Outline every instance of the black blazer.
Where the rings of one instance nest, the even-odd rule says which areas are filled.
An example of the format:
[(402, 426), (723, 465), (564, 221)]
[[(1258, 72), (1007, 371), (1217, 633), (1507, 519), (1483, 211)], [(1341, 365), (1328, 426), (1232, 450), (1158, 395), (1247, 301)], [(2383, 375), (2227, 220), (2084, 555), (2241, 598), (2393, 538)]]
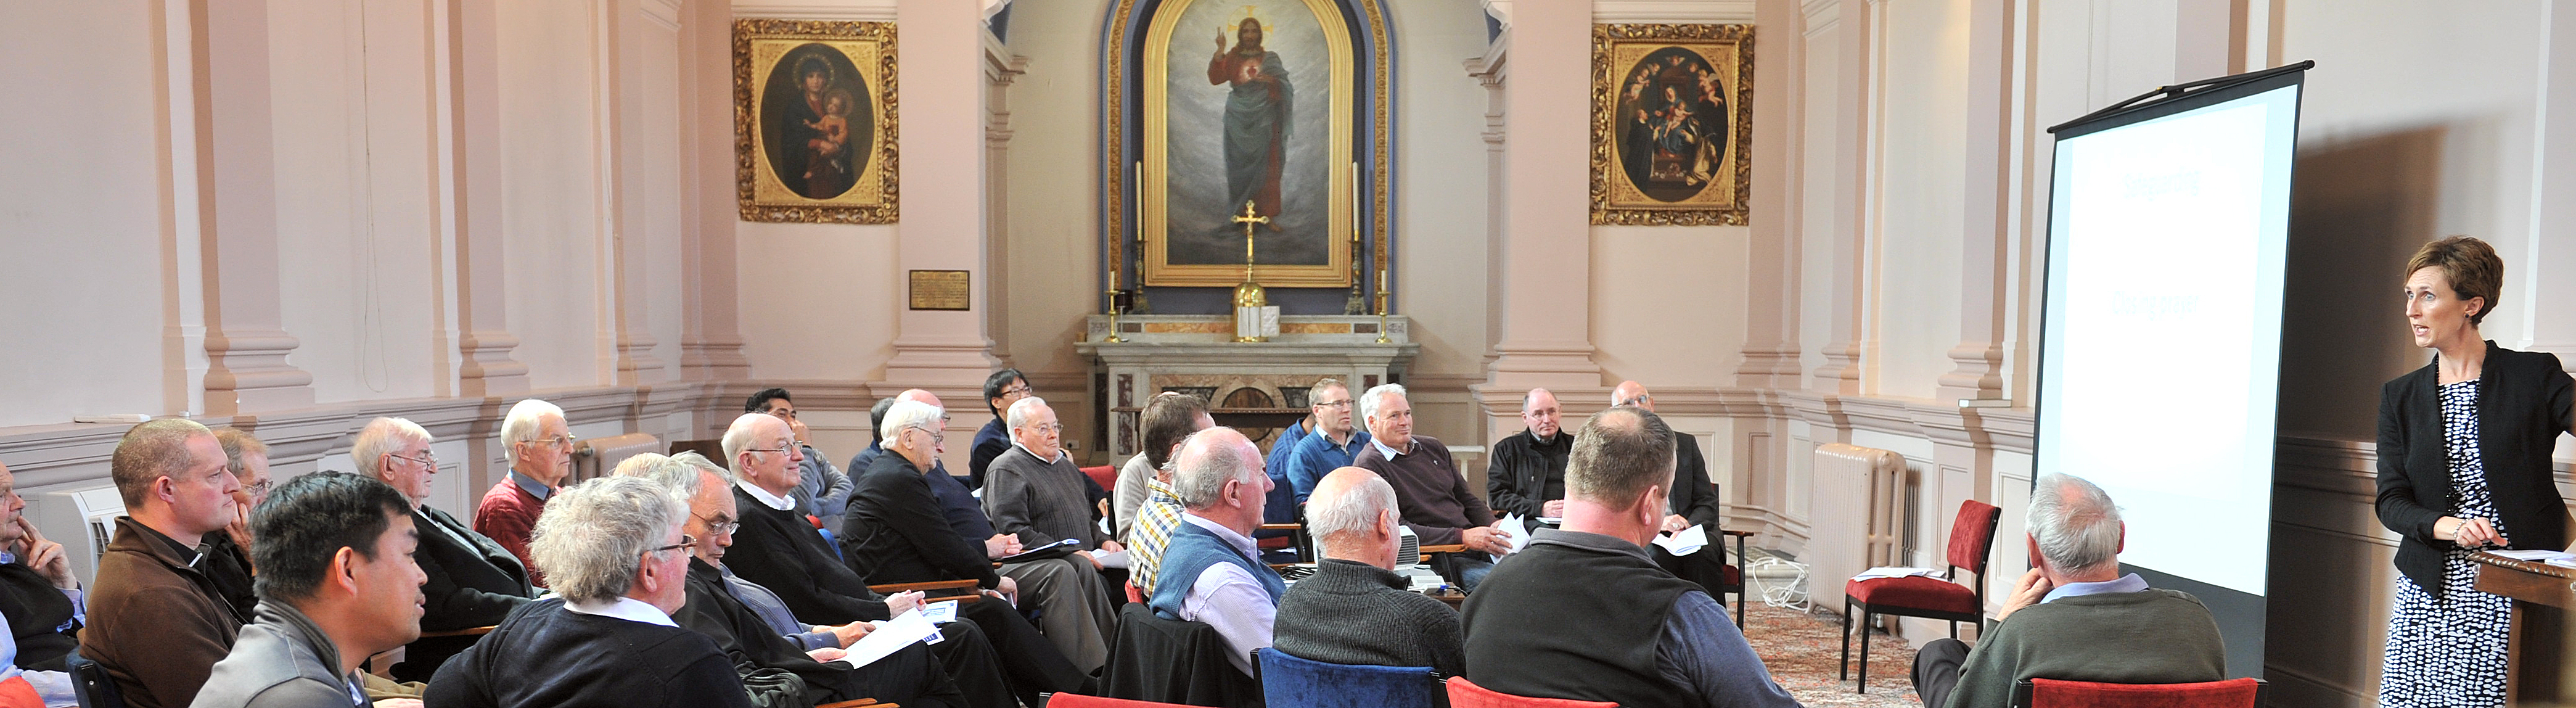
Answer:
[[(513, 554), (443, 511), (424, 505), (414, 508), (413, 517), (420, 537), (413, 558), (428, 578), (422, 588), (425, 601), (421, 630), (431, 632), (497, 625), (512, 611), (531, 602), (537, 594), (522, 563)], [(399, 681), (427, 681), (446, 660), (476, 643), (476, 637), (422, 637), (407, 645), (405, 660), (391, 668)]]
[[(2508, 350), (2489, 340), (2478, 388), (2479, 445), (2484, 471), (2503, 534), (2516, 549), (2555, 549), (2563, 546), (2567, 511), (2553, 481), (2551, 453), (2557, 436), (2571, 430), (2571, 404), (2576, 404), (2576, 385), (2554, 354)], [(2451, 486), (2438, 392), (2438, 356), (2435, 362), (2384, 384), (2378, 427), (2377, 513), (2384, 526), (2402, 536), (2395, 561), (2400, 572), (2436, 598), (2442, 594), (2442, 551), (2453, 544), (2434, 538), (2436, 520), (2449, 514), (2456, 496)]]
[(822, 624), (840, 624), (853, 621), (890, 619), (889, 606), (835, 556), (818, 531), (794, 512), (771, 508), (738, 487), (734, 491), (740, 524), (725, 558), (727, 566), (740, 577), (773, 591), (800, 621)]
[(869, 468), (857, 477), (842, 531), (845, 560), (872, 584), (903, 583), (974, 578), (984, 589), (998, 586), (999, 578), (981, 546), (960, 536), (948, 522), (921, 471), (899, 454), (889, 450), (872, 461)]
[(1671, 514), (1683, 516), (1695, 525), (1708, 525), (1715, 531), (1720, 515), (1718, 492), (1709, 475), (1705, 458), (1693, 436), (1676, 432), (1676, 470), (1672, 489), (1669, 494)]
[(1552, 500), (1545, 495), (1546, 484), (1550, 479), (1562, 480), (1568, 461), (1573, 437), (1572, 431), (1560, 431), (1552, 443), (1541, 444), (1530, 430), (1524, 430), (1496, 442), (1492, 449), (1488, 474), (1488, 496), (1495, 515), (1520, 513), (1532, 528), (1538, 528), (1537, 517), (1541, 516), (1544, 502)]

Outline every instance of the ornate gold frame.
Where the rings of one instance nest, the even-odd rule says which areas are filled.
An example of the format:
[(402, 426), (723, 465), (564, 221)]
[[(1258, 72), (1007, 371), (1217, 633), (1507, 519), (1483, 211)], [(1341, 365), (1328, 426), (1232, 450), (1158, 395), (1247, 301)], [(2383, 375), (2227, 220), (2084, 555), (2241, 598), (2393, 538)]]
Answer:
[[(1753, 59), (1754, 28), (1750, 25), (1692, 24), (1596, 24), (1593, 28), (1592, 134), (1591, 149), (1591, 223), (1598, 225), (1745, 225), (1751, 182), (1749, 142), (1752, 134)], [(1682, 202), (1662, 202), (1637, 196), (1617, 162), (1614, 113), (1625, 68), (1619, 64), (1623, 49), (1689, 46), (1706, 56), (1728, 54), (1736, 59), (1734, 100), (1728, 105), (1730, 168), (1734, 182), (1732, 194), (1699, 195)]]
[[(889, 22), (744, 19), (735, 21), (733, 42), (737, 186), (740, 219), (747, 221), (773, 222), (886, 224), (898, 222), (898, 126), (896, 26)], [(832, 199), (810, 199), (786, 190), (771, 171), (761, 138), (758, 116), (764, 77), (787, 47), (819, 41), (842, 51), (858, 68), (868, 85), (874, 129), (867, 166), (849, 191)]]
[[(1174, 0), (1159, 8), (1146, 29), (1142, 97), (1144, 128), (1138, 211), (1144, 249), (1142, 275), (1149, 286), (1232, 286), (1245, 281), (1244, 267), (1239, 264), (1169, 264), (1167, 246), (1168, 149), (1167, 136), (1170, 43), (1180, 17), (1198, 0)], [(1354, 59), (1348, 31), (1337, 8), (1328, 0), (1302, 0), (1325, 29), (1332, 87), (1327, 93), (1329, 118), (1327, 263), (1323, 265), (1267, 265), (1256, 267), (1257, 279), (1264, 285), (1278, 287), (1350, 287), (1353, 230), (1350, 156), (1350, 107), (1356, 89), (1353, 85)]]

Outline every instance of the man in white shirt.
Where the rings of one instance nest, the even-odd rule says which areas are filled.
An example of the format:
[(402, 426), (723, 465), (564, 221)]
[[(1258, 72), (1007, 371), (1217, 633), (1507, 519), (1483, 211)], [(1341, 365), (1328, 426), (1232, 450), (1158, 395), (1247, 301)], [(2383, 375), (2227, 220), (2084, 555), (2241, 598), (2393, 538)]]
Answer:
[(1267, 493), (1274, 487), (1264, 470), (1262, 453), (1242, 433), (1218, 426), (1190, 435), (1175, 458), (1173, 491), (1186, 510), (1181, 527), (1174, 529), (1160, 561), (1159, 578), (1148, 605), (1161, 617), (1209, 623), (1226, 641), (1229, 662), (1246, 675), (1255, 675), (1250, 653), (1272, 644), (1274, 615), (1285, 585), (1281, 577), (1262, 561), (1250, 534), (1261, 524)]

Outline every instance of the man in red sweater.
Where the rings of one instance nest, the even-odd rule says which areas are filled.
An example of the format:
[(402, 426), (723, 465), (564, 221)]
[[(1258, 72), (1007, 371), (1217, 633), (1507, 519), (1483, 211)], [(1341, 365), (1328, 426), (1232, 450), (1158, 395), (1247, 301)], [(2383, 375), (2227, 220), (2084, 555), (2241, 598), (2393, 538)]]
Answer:
[(473, 530), (498, 542), (529, 569), (533, 586), (546, 587), (544, 575), (528, 557), (532, 530), (546, 503), (570, 471), (573, 442), (562, 409), (548, 402), (531, 398), (516, 403), (508, 413), (501, 427), (501, 440), (507, 452), (511, 470), (482, 496), (474, 515)]

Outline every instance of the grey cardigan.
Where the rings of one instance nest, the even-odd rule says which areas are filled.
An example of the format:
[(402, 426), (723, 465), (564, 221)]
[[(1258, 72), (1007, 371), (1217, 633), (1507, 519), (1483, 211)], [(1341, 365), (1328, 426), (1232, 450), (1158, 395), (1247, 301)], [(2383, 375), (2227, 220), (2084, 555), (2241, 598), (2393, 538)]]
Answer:
[(339, 652), (332, 640), (304, 614), (291, 605), (263, 599), (252, 622), (242, 628), (230, 653), (212, 667), (208, 680), (192, 702), (190, 708), (300, 708), (341, 707), (362, 708), (368, 704), (352, 693), (352, 687), (360, 685), (354, 675), (338, 675)]

